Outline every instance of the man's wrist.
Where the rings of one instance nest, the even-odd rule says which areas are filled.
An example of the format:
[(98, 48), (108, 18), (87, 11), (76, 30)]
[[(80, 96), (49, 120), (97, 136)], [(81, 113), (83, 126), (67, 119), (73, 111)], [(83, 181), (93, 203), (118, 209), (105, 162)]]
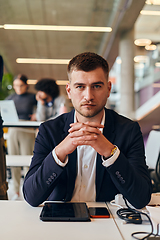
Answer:
[(117, 150), (117, 146), (115, 144), (111, 151), (111, 154), (108, 156), (107, 157), (103, 156), (103, 159), (106, 160), (110, 158), (114, 155)]
[(110, 158), (104, 159), (104, 158), (102, 155), (103, 166), (108, 167), (114, 163), (116, 161), (120, 154), (120, 151), (118, 147), (117, 147), (116, 151), (114, 153)]
[(54, 150), (56, 155), (59, 160), (63, 163), (65, 162), (67, 154), (66, 156), (64, 153), (64, 151), (59, 150), (57, 146), (56, 146)]
[(52, 151), (52, 154), (55, 161), (59, 166), (64, 167), (68, 162), (68, 158), (67, 155), (64, 162), (63, 162), (59, 159), (55, 151), (55, 147)]

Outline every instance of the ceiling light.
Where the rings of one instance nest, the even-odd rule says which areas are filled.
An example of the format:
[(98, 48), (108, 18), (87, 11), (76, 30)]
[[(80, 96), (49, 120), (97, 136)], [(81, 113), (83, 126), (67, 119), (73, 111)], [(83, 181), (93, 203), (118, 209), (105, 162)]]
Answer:
[[(65, 85), (70, 81), (66, 80), (58, 80), (55, 82), (59, 85)], [(27, 82), (27, 84), (36, 84), (38, 80), (34, 79), (28, 79)]]
[(151, 85), (155, 88), (160, 88), (160, 83), (154, 83)]
[(160, 125), (153, 125), (152, 128), (154, 130), (160, 130)]
[(122, 62), (121, 58), (117, 57), (116, 62), (117, 64), (121, 64)]
[(65, 85), (70, 81), (66, 80), (58, 80), (55, 82), (59, 85)]
[(138, 63), (142, 63), (143, 61), (143, 63), (147, 62), (148, 58), (148, 56), (143, 55), (145, 56), (141, 55), (138, 55), (140, 56), (135, 56), (134, 59), (135, 62)]
[(160, 67), (160, 62), (156, 62), (155, 65), (156, 67)]
[(142, 10), (141, 9), (140, 14), (145, 15), (160, 15), (160, 11), (152, 11), (146, 10)]
[(36, 84), (37, 82), (37, 80), (33, 79), (28, 79), (27, 82), (27, 84)]
[(146, 3), (146, 4), (151, 5), (160, 5), (160, 0), (147, 0)]
[(17, 63), (21, 63), (34, 64), (68, 64), (70, 60), (71, 59), (44, 59), (28, 58), (17, 58), (16, 61)]
[(146, 50), (151, 51), (156, 50), (157, 46), (153, 44), (149, 45), (146, 45), (145, 48)]
[(5, 24), (3, 25), (4, 29), (22, 30), (44, 30), (51, 31), (83, 31), (100, 32), (111, 32), (112, 30), (112, 28), (110, 27), (102, 27), (84, 26), (66, 26), (48, 25), (32, 25), (14, 24)]
[(150, 45), (151, 44), (151, 40), (149, 39), (136, 39), (134, 42), (135, 45), (139, 46), (143, 46)]

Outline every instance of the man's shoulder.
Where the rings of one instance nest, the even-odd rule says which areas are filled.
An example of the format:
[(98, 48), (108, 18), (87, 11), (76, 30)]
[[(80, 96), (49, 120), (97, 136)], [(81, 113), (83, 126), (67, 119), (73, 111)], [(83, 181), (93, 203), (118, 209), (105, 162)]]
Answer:
[(134, 131), (134, 134), (141, 134), (141, 130), (139, 125), (137, 121), (132, 120), (122, 115), (121, 115), (114, 111), (109, 109), (106, 110), (106, 114), (105, 129), (106, 129), (111, 132), (115, 132), (118, 137), (122, 136), (126, 138), (128, 138)]
[(106, 121), (107, 119), (107, 118), (112, 119), (113, 122), (117, 125), (117, 124), (121, 126), (124, 125), (133, 125), (138, 123), (136, 121), (129, 118), (120, 114), (115, 111), (111, 109), (105, 109), (106, 117)]

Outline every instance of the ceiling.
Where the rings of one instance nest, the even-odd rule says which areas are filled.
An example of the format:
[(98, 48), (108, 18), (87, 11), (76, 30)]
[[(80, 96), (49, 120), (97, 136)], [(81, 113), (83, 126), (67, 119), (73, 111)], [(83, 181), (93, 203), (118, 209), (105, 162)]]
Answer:
[[(118, 44), (119, 36), (121, 32), (131, 28), (134, 24), (139, 14), (145, 3), (145, 0), (80, 0), (82, 1), (74, 0), (15, 0), (0, 0), (0, 25), (9, 24), (63, 25), (76, 26), (108, 26), (113, 28), (112, 33), (84, 32), (50, 31), (26, 30), (7, 30), (0, 27), (0, 54), (3, 56), (6, 70), (14, 75), (21, 73), (26, 74), (31, 79), (39, 79), (43, 77), (51, 77), (57, 80), (63, 80), (67, 79), (66, 70), (66, 65), (40, 64), (22, 64), (16, 63), (16, 58), (34, 58), (57, 59), (70, 59), (77, 54), (86, 51), (93, 51), (105, 57), (109, 62), (111, 67), (114, 62), (118, 54)], [(139, 29), (142, 31), (143, 27)]]

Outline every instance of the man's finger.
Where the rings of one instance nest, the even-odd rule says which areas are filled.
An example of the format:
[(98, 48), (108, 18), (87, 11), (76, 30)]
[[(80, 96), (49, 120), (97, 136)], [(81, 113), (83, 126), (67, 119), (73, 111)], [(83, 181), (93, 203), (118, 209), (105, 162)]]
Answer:
[(104, 125), (101, 124), (96, 122), (89, 122), (89, 121), (85, 123), (78, 123), (80, 122), (76, 123), (71, 123), (70, 125), (71, 127), (76, 126), (83, 127), (85, 125), (97, 128), (104, 128)]

